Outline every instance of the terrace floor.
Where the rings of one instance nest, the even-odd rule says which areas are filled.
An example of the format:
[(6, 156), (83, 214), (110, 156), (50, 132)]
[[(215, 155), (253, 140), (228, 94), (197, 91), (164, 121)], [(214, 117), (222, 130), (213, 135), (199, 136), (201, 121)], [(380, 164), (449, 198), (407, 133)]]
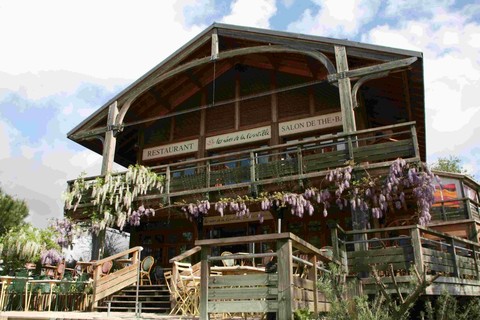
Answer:
[[(3, 312), (0, 312), (0, 320), (18, 320), (22, 319), (53, 320), (51, 319), (60, 320), (72, 319), (79, 320), (107, 319), (111, 320), (130, 319), (155, 319), (184, 320), (190, 320), (199, 319), (199, 316), (178, 316), (148, 313), (143, 313), (138, 317), (136, 317), (135, 313), (123, 312), (112, 312), (108, 314), (105, 312), (63, 312), (19, 311), (7, 311)], [(233, 317), (229, 318), (223, 318), (223, 320), (230, 320), (245, 319), (242, 317)]]

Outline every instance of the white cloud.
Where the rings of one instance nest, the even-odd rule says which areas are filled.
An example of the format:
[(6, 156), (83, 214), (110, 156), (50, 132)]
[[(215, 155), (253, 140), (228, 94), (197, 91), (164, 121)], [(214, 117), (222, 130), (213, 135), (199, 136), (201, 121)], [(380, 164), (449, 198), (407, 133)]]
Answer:
[(258, 0), (254, 2), (254, 6), (252, 6), (252, 1), (248, 0), (236, 0), (231, 3), (231, 13), (223, 18), (221, 22), (225, 23), (239, 25), (256, 27), (263, 28), (269, 28), (270, 24), (269, 19), (275, 14), (277, 10), (276, 5), (274, 0)]
[[(480, 168), (480, 161), (471, 156), (472, 152), (478, 147), (478, 140), (480, 117), (480, 101), (477, 97), (480, 86), (480, 61), (478, 57), (479, 40), (480, 24), (468, 22), (469, 18), (462, 12), (444, 7), (434, 7), (423, 6), (423, 2), (418, 1), (416, 6), (411, 5), (407, 8), (397, 8), (398, 14), (403, 14), (409, 10), (427, 10), (431, 15), (430, 19), (400, 20), (397, 27), (384, 25), (376, 27), (363, 37), (362, 41), (393, 47), (416, 50), (424, 52), (424, 70), (427, 132), (427, 151), (430, 157), (443, 156), (450, 154), (461, 155), (468, 159), (474, 159), (469, 162), (469, 166), (473, 168)], [(399, 5), (405, 2), (394, 2)]]
[(333, 0), (315, 0), (314, 3), (318, 6), (318, 10), (314, 11), (310, 9), (305, 10), (300, 19), (290, 24), (287, 29), (290, 31), (323, 36), (338, 37), (352, 37), (358, 34), (362, 26), (374, 19), (380, 7), (381, 0), (345, 0), (341, 1)]
[(3, 159), (9, 158), (11, 155), (11, 148), (10, 144), (12, 139), (10, 129), (8, 124), (4, 122), (0, 119), (0, 160)]
[(154, 0), (146, 0), (138, 3), (126, 0), (106, 0), (102, 1), (86, 0), (77, 2), (58, 0), (48, 0), (42, 1), (26, 0), (3, 2), (0, 12), (0, 28), (2, 36), (2, 49), (0, 53), (0, 70), (13, 74), (46, 70), (68, 70), (105, 78), (117, 77), (135, 79), (144, 74), (164, 58), (196, 35), (203, 27), (194, 26), (186, 28), (179, 19), (173, 0), (158, 1)]
[(290, 8), (295, 2), (295, 0), (283, 0), (283, 2), (282, 0), (283, 4), (286, 8)]

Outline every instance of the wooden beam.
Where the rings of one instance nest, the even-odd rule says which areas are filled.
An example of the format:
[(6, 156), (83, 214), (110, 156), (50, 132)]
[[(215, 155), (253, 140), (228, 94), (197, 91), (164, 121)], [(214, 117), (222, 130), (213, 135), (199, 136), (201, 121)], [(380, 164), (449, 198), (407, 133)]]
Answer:
[(357, 108), (359, 104), (358, 105), (358, 100), (357, 96), (359, 88), (365, 83), (371, 80), (381, 78), (388, 76), (389, 72), (387, 70), (386, 72), (382, 72), (375, 74), (368, 75), (361, 78), (357, 81), (353, 87), (352, 91), (353, 109)]
[(339, 72), (335, 74), (331, 74), (327, 77), (329, 82), (334, 82), (339, 81), (346, 78), (355, 79), (364, 76), (385, 71), (388, 71), (407, 67), (414, 63), (418, 59), (415, 57), (411, 57), (413, 58), (409, 58), (388, 62), (372, 66), (359, 68), (358, 69), (350, 70), (339, 71)]

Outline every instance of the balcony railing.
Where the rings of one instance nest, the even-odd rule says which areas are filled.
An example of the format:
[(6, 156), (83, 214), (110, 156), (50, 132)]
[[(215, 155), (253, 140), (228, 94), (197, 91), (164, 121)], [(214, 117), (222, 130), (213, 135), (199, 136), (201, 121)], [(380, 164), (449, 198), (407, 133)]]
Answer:
[[(475, 242), (453, 236), (417, 225), (389, 228), (354, 231), (345, 231), (338, 226), (332, 229), (332, 238), (334, 255), (339, 259), (348, 275), (363, 278), (365, 292), (373, 293), (378, 289), (370, 277), (374, 268), (387, 278), (387, 286), (393, 283), (389, 280), (392, 275), (396, 275), (396, 281), (406, 283), (411, 281), (410, 275), (413, 267), (420, 273), (425, 272), (429, 276), (438, 274), (442, 275), (428, 290), (427, 294), (440, 294), (445, 290), (457, 294), (469, 295), (469, 290), (480, 290), (480, 245)], [(404, 286), (404, 290), (408, 290), (408, 286)]]
[[(291, 181), (324, 176), (329, 170), (349, 164), (353, 164), (367, 168), (385, 167), (398, 158), (403, 158), (409, 161), (415, 161), (420, 160), (416, 131), (414, 122), (406, 123), (346, 133), (332, 134), (310, 139), (268, 147), (260, 148), (191, 160), (165, 165), (150, 167), (153, 171), (165, 177), (165, 185), (162, 195), (152, 195), (157, 196), (172, 197), (232, 188), (255, 188), (280, 181)], [(85, 181), (92, 181), (97, 177), (89, 177)]]

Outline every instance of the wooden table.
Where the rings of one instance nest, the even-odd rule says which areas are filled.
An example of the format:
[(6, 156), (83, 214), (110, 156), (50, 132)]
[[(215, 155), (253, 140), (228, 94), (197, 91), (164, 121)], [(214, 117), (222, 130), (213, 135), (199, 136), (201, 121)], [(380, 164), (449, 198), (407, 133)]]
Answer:
[(220, 272), (224, 275), (237, 275), (252, 274), (265, 273), (265, 269), (264, 267), (242, 266), (214, 266), (210, 268), (211, 271)]

